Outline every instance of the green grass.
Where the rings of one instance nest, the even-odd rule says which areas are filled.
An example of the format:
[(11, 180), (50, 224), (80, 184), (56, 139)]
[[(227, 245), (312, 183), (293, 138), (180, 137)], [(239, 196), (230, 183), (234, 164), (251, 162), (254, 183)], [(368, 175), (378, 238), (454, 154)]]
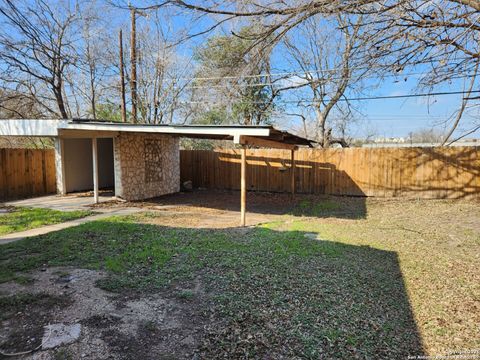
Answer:
[(304, 199), (297, 204), (292, 211), (293, 215), (314, 216), (321, 216), (326, 214), (330, 214), (334, 211), (340, 209), (340, 203), (336, 202), (329, 199), (325, 199), (314, 201), (310, 199)]
[[(363, 213), (355, 215), (337, 198), (322, 206), (319, 217), (294, 217), (246, 230), (195, 229), (154, 225), (155, 214), (120, 217), (85, 224), (46, 235), (0, 246), (0, 283), (28, 276), (28, 272), (46, 266), (71, 266), (106, 270), (107, 276), (96, 285), (113, 292), (147, 294), (173, 288), (176, 299), (191, 303), (208, 322), (199, 351), (202, 358), (368, 358), (393, 359), (426, 353), (438, 354), (449, 349), (466, 349), (479, 347), (477, 328), (479, 313), (475, 311), (480, 294), (478, 260), (480, 240), (478, 222), (480, 211), (477, 204), (445, 201), (368, 202), (358, 207)], [(193, 289), (200, 277), (206, 299), (202, 303)]]
[(84, 217), (92, 214), (92, 211), (74, 211), (64, 212), (55, 210), (39, 208), (17, 207), (10, 212), (0, 215), (0, 235), (3, 235), (35, 228), (47, 225), (55, 224)]
[[(219, 266), (238, 266), (238, 257), (242, 257), (245, 265), (256, 265), (262, 259), (257, 256), (263, 251), (274, 264), (281, 264), (290, 257), (306, 258), (320, 254), (336, 256), (339, 249), (332, 250), (331, 245), (308, 239), (300, 232), (275, 232), (267, 228), (257, 228), (252, 231), (251, 237), (239, 236), (239, 241), (232, 241), (232, 234), (228, 231), (200, 230), (180, 228), (172, 228), (136, 223), (133, 216), (88, 223), (72, 228), (42, 236), (4, 245), (0, 257), (0, 281), (11, 281), (20, 272), (32, 270), (44, 265), (52, 266), (73, 265), (97, 269), (106, 269), (110, 272), (109, 290), (120, 290), (125, 286), (143, 290), (161, 287), (174, 278), (192, 274), (194, 270), (207, 266), (212, 262)], [(159, 272), (166, 273), (168, 277), (158, 276)]]
[(183, 290), (177, 293), (177, 297), (180, 299), (187, 300), (192, 300), (195, 296), (195, 295), (194, 291), (190, 290)]
[[(207, 331), (201, 351), (205, 359), (224, 356), (237, 357), (247, 353), (250, 358), (272, 353), (279, 356), (317, 358), (321, 349), (331, 355), (336, 354), (347, 358), (354, 351), (361, 351), (364, 356), (375, 356), (378, 344), (390, 344), (391, 349), (383, 349), (393, 355), (406, 353), (406, 349), (417, 349), (418, 343), (402, 282), (398, 280), (398, 263), (394, 254), (365, 247), (349, 246), (338, 242), (312, 239), (303, 231), (278, 231), (271, 225), (254, 228), (249, 231), (207, 230), (163, 227), (135, 222), (139, 219), (132, 216), (89, 223), (47, 235), (2, 246), (0, 258), (0, 281), (13, 280), (18, 274), (44, 266), (66, 265), (108, 270), (108, 276), (97, 284), (104, 289), (118, 293), (136, 291), (142, 293), (159, 291), (179, 282), (188, 283), (201, 274), (209, 297), (208, 305), (198, 308), (200, 312), (207, 313), (212, 310), (219, 321)], [(180, 300), (191, 301), (195, 295), (188, 290), (176, 294)], [(388, 323), (395, 331), (380, 333), (373, 328)], [(381, 262), (383, 271), (376, 270)], [(366, 320), (359, 325), (359, 317)], [(370, 342), (376, 345), (364, 347)]]

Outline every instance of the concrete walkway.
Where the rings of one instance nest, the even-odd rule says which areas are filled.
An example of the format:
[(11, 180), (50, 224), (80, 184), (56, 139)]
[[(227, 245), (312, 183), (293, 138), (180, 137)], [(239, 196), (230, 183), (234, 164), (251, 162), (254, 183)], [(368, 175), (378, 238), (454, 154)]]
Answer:
[[(70, 194), (65, 196), (51, 195), (27, 199), (18, 200), (5, 202), (4, 205), (6, 206), (42, 208), (46, 208), (54, 210), (67, 211), (86, 210), (89, 206), (94, 204), (93, 196), (89, 196), (74, 194)], [(100, 196), (99, 201), (100, 203), (114, 199), (114, 197)], [(95, 211), (102, 212), (105, 210), (100, 208), (99, 209), (95, 209)]]
[(102, 219), (117, 215), (128, 215), (136, 213), (142, 210), (138, 208), (122, 208), (120, 209), (101, 209), (103, 212), (99, 214), (86, 217), (62, 223), (44, 226), (42, 227), (0, 236), (0, 245), (24, 239), (25, 238), (41, 235), (60, 230), (76, 226), (88, 222)]

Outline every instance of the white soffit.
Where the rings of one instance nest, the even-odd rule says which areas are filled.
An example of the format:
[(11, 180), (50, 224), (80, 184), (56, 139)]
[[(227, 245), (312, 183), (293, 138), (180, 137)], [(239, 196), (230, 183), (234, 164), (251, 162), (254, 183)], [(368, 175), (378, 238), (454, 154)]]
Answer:
[(0, 119), (0, 136), (32, 136), (47, 137), (58, 136), (58, 129), (61, 124), (65, 124), (67, 120), (40, 119), (42, 120), (34, 119), (10, 119), (8, 120)]

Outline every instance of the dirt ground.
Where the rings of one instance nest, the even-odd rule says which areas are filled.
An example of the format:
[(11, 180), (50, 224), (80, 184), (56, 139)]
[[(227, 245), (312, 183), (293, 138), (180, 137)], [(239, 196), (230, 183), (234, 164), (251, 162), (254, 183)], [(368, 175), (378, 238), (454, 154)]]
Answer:
[[(214, 228), (231, 228), (238, 227), (240, 220), (240, 193), (236, 191), (201, 191), (183, 192), (176, 194), (163, 196), (145, 201), (126, 202), (122, 201), (111, 201), (91, 206), (92, 210), (99, 207), (139, 207), (147, 211), (156, 211), (155, 223), (167, 226), (171, 225), (183, 227)], [(315, 209), (302, 209), (302, 204), (309, 204), (329, 197), (325, 196), (298, 194), (294, 198), (289, 194), (254, 192), (249, 192), (247, 198), (247, 214), (246, 218), (247, 226), (257, 225), (268, 222), (281, 220), (290, 215), (294, 215), (299, 211), (304, 212), (308, 215), (319, 215), (310, 213), (309, 210), (315, 211)], [(366, 212), (365, 206), (367, 198), (359, 197), (340, 197), (344, 205), (341, 216), (347, 218), (362, 218)], [(334, 217), (340, 213), (333, 213)]]
[[(0, 342), (9, 348), (10, 353), (23, 352), (26, 348), (35, 349), (41, 345), (43, 332), (41, 325), (58, 323), (73, 324), (78, 323), (82, 325), (80, 340), (57, 349), (24, 354), (21, 358), (42, 360), (51, 359), (173, 359), (169, 354), (173, 353), (180, 358), (192, 358), (198, 342), (198, 336), (205, 321), (195, 313), (195, 302), (202, 301), (202, 289), (199, 281), (193, 289), (179, 289), (195, 295), (183, 300), (166, 291), (143, 297), (113, 294), (97, 288), (94, 284), (105, 276), (104, 272), (82, 269), (57, 267), (43, 269), (32, 274), (34, 285), (22, 285), (12, 282), (0, 284), (0, 296), (15, 294), (20, 299), (12, 309), (17, 313), (12, 317), (5, 313), (0, 332)], [(22, 301), (24, 295), (31, 299), (26, 305)]]

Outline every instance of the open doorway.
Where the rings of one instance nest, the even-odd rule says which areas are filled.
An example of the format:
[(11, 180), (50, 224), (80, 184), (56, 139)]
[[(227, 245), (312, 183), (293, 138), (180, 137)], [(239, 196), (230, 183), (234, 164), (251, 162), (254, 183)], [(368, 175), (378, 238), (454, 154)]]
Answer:
[[(66, 138), (64, 141), (64, 153), (65, 181), (66, 193), (89, 191), (93, 190), (93, 170), (92, 147), (92, 140), (87, 138)], [(98, 168), (99, 188), (105, 196), (114, 196), (114, 169), (113, 138), (97, 138), (98, 156)]]

